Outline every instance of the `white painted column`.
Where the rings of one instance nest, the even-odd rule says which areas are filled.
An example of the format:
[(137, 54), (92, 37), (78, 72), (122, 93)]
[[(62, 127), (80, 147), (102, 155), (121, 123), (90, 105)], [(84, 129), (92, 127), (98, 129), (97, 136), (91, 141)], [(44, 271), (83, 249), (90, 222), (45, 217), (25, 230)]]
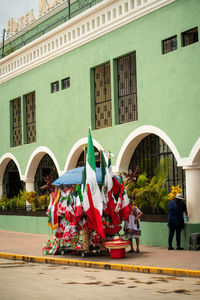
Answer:
[[(29, 192), (34, 191), (34, 180), (28, 179), (30, 180), (25, 180), (26, 186), (26, 191)], [(26, 210), (32, 210), (32, 207), (28, 201), (26, 201)]]
[(200, 223), (200, 166), (193, 166), (189, 167), (185, 167), (186, 181), (186, 193), (187, 207), (189, 218), (189, 222), (192, 223)]
[(34, 180), (25, 180), (26, 186), (26, 191), (29, 192), (34, 191)]

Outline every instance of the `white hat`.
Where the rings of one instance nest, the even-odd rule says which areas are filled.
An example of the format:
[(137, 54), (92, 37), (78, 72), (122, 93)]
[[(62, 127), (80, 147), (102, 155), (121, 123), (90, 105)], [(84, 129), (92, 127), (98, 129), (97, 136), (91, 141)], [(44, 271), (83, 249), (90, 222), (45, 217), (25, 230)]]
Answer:
[(175, 198), (184, 200), (183, 195), (182, 193), (178, 193), (175, 197)]

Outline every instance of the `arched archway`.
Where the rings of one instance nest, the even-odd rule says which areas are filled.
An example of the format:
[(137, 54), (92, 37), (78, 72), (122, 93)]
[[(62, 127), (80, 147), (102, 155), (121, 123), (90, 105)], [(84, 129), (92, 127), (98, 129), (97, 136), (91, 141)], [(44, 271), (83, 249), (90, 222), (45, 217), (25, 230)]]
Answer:
[(154, 134), (161, 138), (169, 147), (171, 150), (176, 160), (178, 165), (180, 165), (181, 159), (178, 151), (176, 147), (172, 141), (165, 132), (164, 132), (160, 129), (154, 126), (146, 125), (138, 128), (129, 134), (129, 135), (124, 142), (120, 150), (119, 154), (117, 158), (115, 169), (116, 172), (123, 172), (123, 171), (127, 172), (132, 155), (135, 150), (140, 142), (147, 136), (151, 134)]
[(3, 187), (2, 194), (6, 195), (6, 197), (11, 198), (18, 195), (20, 191), (21, 190), (22, 190), (24, 185), (20, 178), (20, 174), (16, 164), (15, 163), (12, 159), (10, 159), (6, 166), (4, 174), (2, 184), (3, 182)]
[[(53, 153), (46, 147), (38, 147), (32, 154), (29, 160), (26, 170), (24, 178), (24, 180), (26, 183), (26, 190), (28, 191), (32, 191), (42, 185), (41, 179), (43, 175), (43, 173), (45, 177), (50, 170), (48, 172), (48, 169), (52, 169), (54, 168), (58, 175), (57, 176), (58, 178), (61, 174), (60, 169), (57, 161)], [(42, 161), (43, 157), (45, 157), (45, 155), (48, 155), (48, 159), (44, 158), (44, 161)], [(38, 177), (38, 183), (35, 183), (35, 175), (36, 175), (36, 180)], [(38, 168), (38, 166), (40, 170), (37, 175), (36, 174)], [(42, 169), (47, 169), (43, 171), (42, 170)]]
[[(82, 150), (82, 153), (81, 153), (77, 162), (77, 163), (76, 167), (80, 167), (84, 166), (85, 162), (85, 152), (86, 151)], [(95, 155), (96, 167), (100, 167), (100, 152), (95, 146), (94, 149)]]
[(56, 180), (58, 177), (58, 173), (55, 165), (51, 157), (47, 154), (45, 154), (40, 161), (37, 168), (35, 175), (34, 186), (34, 190), (40, 193), (41, 190), (40, 189), (42, 186), (46, 184), (45, 179), (48, 175), (49, 177), (50, 175), (51, 179)]
[[(84, 155), (84, 150), (83, 150), (88, 141), (88, 138), (83, 138), (81, 139), (75, 143), (71, 150), (69, 154), (66, 162), (64, 171), (67, 171), (77, 167), (83, 165)], [(98, 157), (100, 149), (104, 150), (103, 149), (103, 148), (94, 138), (93, 140), (93, 144), (95, 149), (96, 155), (96, 160), (98, 163)]]
[(167, 176), (166, 185), (167, 190), (170, 191), (170, 188), (173, 184), (174, 186), (179, 185), (183, 190), (183, 194), (185, 190), (185, 172), (183, 168), (177, 166), (177, 162), (169, 146), (158, 136), (153, 134), (149, 134), (144, 138), (142, 140), (138, 145), (134, 151), (129, 164), (129, 169), (132, 170), (134, 169), (134, 166), (139, 166), (142, 171), (146, 173), (148, 178), (152, 178), (155, 174), (157, 168), (162, 159), (167, 159), (169, 166), (169, 171)]
[(189, 161), (188, 159), (187, 165), (200, 165), (200, 138), (198, 138), (198, 139), (192, 148), (189, 156)]
[[(0, 162), (0, 195), (1, 197), (4, 193), (8, 196), (12, 196), (18, 194), (19, 190), (23, 187), (21, 170), (18, 162), (14, 155), (10, 153), (6, 153), (1, 157)], [(13, 182), (14, 182), (14, 186), (12, 183)], [(12, 186), (13, 185), (13, 189), (12, 188), (11, 184)]]

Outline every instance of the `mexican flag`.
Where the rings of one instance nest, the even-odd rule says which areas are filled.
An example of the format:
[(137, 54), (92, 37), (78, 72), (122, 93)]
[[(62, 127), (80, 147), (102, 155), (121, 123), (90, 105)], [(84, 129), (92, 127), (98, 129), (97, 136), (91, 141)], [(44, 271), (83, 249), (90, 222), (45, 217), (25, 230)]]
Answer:
[(81, 218), (81, 217), (83, 214), (82, 203), (80, 203), (84, 200), (83, 199), (80, 187), (79, 186), (79, 185), (76, 186), (75, 201), (75, 218), (76, 222), (79, 222)]
[(127, 220), (129, 219), (130, 211), (130, 202), (125, 189), (120, 178), (119, 182), (114, 176), (113, 178), (113, 192), (115, 197), (119, 199), (121, 199), (117, 201), (121, 201), (120, 210), (119, 208), (119, 213), (121, 220)]
[(102, 222), (103, 202), (101, 193), (97, 183), (96, 176), (96, 166), (94, 148), (91, 133), (89, 129), (88, 143), (87, 147), (86, 162), (86, 170), (85, 187), (83, 195), (83, 207), (87, 215), (88, 229), (90, 230), (94, 230), (100, 234), (103, 238), (105, 238), (105, 234), (103, 229)]
[(104, 155), (102, 151), (100, 151), (101, 161), (101, 171), (102, 187), (101, 191), (103, 202), (103, 209), (105, 212), (107, 208), (108, 198), (108, 193), (107, 188), (108, 190), (107, 183), (107, 178), (106, 171), (108, 171), (107, 165)]
[[(105, 195), (106, 193), (105, 197), (107, 197), (106, 208), (104, 209), (108, 216), (110, 216), (114, 224), (119, 224), (121, 223), (120, 219), (118, 215), (115, 211), (117, 204), (113, 194), (113, 177), (111, 161), (110, 157), (109, 156), (108, 167), (106, 163), (107, 162), (103, 163), (105, 160), (103, 152), (102, 155), (102, 170), (105, 167), (105, 171), (101, 170), (103, 175), (105, 172), (105, 176), (104, 185), (102, 188)], [(102, 182), (103, 184), (103, 179)], [(106, 190), (107, 188), (107, 192)]]
[(58, 213), (57, 215), (58, 209), (58, 204), (60, 196), (60, 190), (56, 191), (55, 191), (50, 194), (50, 203), (47, 211), (48, 219), (48, 224), (53, 230), (57, 228), (58, 226)]

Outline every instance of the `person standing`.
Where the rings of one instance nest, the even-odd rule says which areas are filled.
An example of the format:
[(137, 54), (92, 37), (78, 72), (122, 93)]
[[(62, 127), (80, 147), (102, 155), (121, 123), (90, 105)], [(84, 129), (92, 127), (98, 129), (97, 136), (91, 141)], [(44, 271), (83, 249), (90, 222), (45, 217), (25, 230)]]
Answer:
[(168, 250), (174, 250), (173, 246), (172, 248), (172, 243), (174, 235), (175, 231), (176, 233), (176, 238), (177, 250), (183, 250), (185, 249), (181, 247), (181, 232), (184, 227), (184, 220), (183, 215), (184, 211), (187, 215), (186, 207), (185, 203), (183, 201), (184, 199), (182, 193), (178, 193), (175, 197), (175, 199), (171, 200), (168, 206), (169, 211), (168, 218), (169, 235), (168, 240)]
[[(139, 247), (139, 236), (141, 235), (140, 220), (140, 219), (143, 214), (143, 212), (139, 210), (136, 206), (132, 205), (131, 208), (131, 214), (129, 215), (129, 219), (128, 223), (126, 220), (125, 225), (125, 233), (130, 242), (130, 246), (131, 248), (129, 252), (134, 252), (138, 253), (140, 252)], [(135, 238), (136, 242), (136, 251), (134, 251), (133, 242), (132, 238)]]

